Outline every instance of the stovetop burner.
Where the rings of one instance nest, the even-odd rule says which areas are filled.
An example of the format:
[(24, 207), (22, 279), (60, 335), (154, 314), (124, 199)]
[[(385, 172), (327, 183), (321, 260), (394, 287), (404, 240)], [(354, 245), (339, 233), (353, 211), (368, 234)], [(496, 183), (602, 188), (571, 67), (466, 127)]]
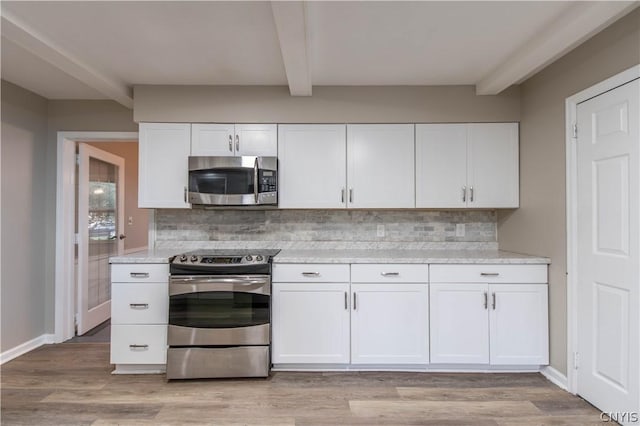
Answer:
[(214, 250), (196, 250), (174, 256), (170, 263), (173, 265), (192, 266), (204, 267), (231, 266), (253, 265), (268, 264), (271, 260), (280, 250), (274, 249), (261, 249), (257, 250), (253, 249), (243, 250), (216, 249)]

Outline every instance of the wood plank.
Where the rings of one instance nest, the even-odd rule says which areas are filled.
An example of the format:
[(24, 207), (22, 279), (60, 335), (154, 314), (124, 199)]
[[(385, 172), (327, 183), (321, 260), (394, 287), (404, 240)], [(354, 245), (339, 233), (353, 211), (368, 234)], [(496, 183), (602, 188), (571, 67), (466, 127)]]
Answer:
[(452, 418), (464, 416), (487, 418), (540, 415), (541, 411), (529, 401), (405, 401), (390, 401), (350, 401), (351, 411), (358, 416), (367, 417), (385, 417), (390, 418), (406, 416), (431, 418), (435, 417), (442, 418)]

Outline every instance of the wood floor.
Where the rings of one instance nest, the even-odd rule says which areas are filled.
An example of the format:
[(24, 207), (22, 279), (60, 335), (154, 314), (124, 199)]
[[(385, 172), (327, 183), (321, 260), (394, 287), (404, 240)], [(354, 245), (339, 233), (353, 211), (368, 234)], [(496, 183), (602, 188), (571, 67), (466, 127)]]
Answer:
[(96, 343), (70, 343), (57, 345), (47, 345), (2, 365), (1, 425), (166, 425), (201, 424), (222, 425), (564, 425), (602, 425), (599, 411), (581, 399), (559, 389), (538, 374), (360, 373), (273, 373), (269, 379), (166, 381), (163, 375), (114, 376), (109, 361), (109, 345)]

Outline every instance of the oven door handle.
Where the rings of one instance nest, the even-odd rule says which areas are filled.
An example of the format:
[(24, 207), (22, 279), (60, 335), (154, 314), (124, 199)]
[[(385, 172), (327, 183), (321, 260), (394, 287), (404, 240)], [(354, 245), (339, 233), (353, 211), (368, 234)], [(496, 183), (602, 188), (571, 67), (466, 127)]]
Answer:
[(253, 277), (250, 276), (246, 277), (171, 277), (169, 284), (169, 296), (189, 293), (210, 292), (237, 292), (252, 293), (270, 295), (270, 278), (257, 276)]

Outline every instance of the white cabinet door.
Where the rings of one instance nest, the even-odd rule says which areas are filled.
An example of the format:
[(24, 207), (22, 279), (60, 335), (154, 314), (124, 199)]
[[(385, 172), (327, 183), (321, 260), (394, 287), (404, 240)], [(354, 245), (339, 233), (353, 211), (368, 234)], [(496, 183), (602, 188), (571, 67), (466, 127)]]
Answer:
[(427, 364), (429, 360), (428, 339), (429, 332), (428, 321), (428, 284), (381, 284), (366, 283), (351, 285), (352, 294), (351, 333), (351, 363), (356, 364)]
[(346, 125), (278, 125), (279, 190), (279, 208), (346, 208)]
[(410, 208), (415, 207), (414, 143), (414, 124), (355, 124), (347, 126), (347, 177), (349, 206), (355, 208)]
[(241, 156), (277, 156), (277, 124), (235, 124), (235, 141), (234, 146), (236, 155)]
[(234, 124), (198, 124), (194, 123), (192, 126), (191, 151), (191, 156), (233, 156), (235, 151), (235, 143), (234, 139), (235, 135)]
[(548, 317), (547, 284), (493, 284), (489, 286), (490, 300), (490, 364), (509, 365), (548, 365)]
[(468, 174), (467, 182), (469, 189), (468, 206), (475, 208), (514, 208), (519, 207), (519, 174), (518, 123), (477, 123), (468, 125)]
[(487, 364), (489, 360), (489, 332), (487, 306), (488, 288), (487, 284), (430, 283), (430, 337), (431, 363), (456, 364)]
[(416, 124), (416, 207), (423, 208), (466, 208), (467, 164), (467, 124)]
[(273, 124), (217, 124), (192, 124), (191, 156), (277, 156), (277, 126)]
[(139, 123), (139, 180), (138, 207), (143, 208), (189, 208), (190, 204), (187, 201), (188, 173), (188, 158), (190, 151), (190, 124), (162, 123)]
[(272, 363), (277, 364), (349, 364), (350, 350), (349, 309), (348, 305), (349, 283), (273, 283), (272, 308)]

